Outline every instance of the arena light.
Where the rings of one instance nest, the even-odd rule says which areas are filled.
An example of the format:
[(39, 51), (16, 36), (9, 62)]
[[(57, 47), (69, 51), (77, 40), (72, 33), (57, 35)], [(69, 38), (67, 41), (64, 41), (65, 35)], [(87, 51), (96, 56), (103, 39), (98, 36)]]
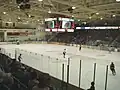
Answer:
[(41, 2), (44, 0), (37, 0)]
[(73, 10), (77, 8), (73, 6), (72, 8)]
[(28, 15), (29, 19), (31, 16), (32, 15)]
[(19, 16), (18, 19), (21, 19)]
[(103, 20), (103, 18), (100, 18), (100, 20)]
[(50, 9), (48, 12), (49, 13), (51, 13)]
[(90, 20), (92, 17), (89, 17)]
[(74, 17), (74, 15), (71, 16)]
[(96, 15), (99, 15), (99, 13), (96, 13)]
[(120, 0), (116, 0), (116, 2), (120, 2)]
[(3, 14), (6, 14), (6, 12), (3, 12)]
[(114, 17), (116, 17), (116, 15), (111, 15)]

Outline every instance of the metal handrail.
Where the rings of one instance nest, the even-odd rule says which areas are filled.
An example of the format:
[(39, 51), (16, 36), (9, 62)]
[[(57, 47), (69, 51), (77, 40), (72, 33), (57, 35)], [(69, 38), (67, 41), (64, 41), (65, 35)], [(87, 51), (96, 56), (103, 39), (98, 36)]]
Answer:
[(21, 82), (20, 80), (13, 76), (14, 81), (15, 80), (21, 85), (25, 88), (27, 89), (28, 87)]

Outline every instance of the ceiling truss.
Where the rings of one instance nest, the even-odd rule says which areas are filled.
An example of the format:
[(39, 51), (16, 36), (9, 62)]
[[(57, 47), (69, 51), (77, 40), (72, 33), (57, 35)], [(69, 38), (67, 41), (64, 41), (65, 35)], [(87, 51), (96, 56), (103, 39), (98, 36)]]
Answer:
[[(116, 0), (44, 0), (41, 2), (37, 0), (30, 0), (31, 8), (30, 10), (19, 10), (15, 1), (17, 0), (0, 0), (0, 12), (2, 20), (8, 20), (9, 18), (13, 18), (11, 20), (15, 19), (16, 22), (19, 16), (21, 20), (26, 20), (31, 22), (43, 20), (43, 18), (47, 18), (51, 16), (50, 14), (54, 15), (55, 14), (63, 15), (71, 17), (73, 16), (84, 21), (93, 19), (97, 19), (102, 17), (103, 18), (111, 17), (111, 15), (113, 15), (120, 16), (120, 3), (115, 1)], [(77, 8), (71, 13), (68, 10), (68, 9), (73, 6)], [(34, 17), (31, 18), (31, 17), (26, 16), (26, 13)], [(6, 15), (2, 13), (5, 12), (6, 12)], [(51, 11), (51, 13), (48, 13), (48, 11)], [(99, 13), (99, 15), (96, 15), (96, 13)], [(91, 19), (88, 18), (91, 17)], [(14, 14), (14, 17), (13, 16)]]

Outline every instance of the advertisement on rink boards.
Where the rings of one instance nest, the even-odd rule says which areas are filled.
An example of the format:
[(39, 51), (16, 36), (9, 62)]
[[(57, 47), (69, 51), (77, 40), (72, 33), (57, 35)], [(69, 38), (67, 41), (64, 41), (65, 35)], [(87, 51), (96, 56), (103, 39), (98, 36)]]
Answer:
[(85, 30), (83, 29), (88, 30), (108, 30), (106, 29), (111, 30), (109, 29), (113, 30), (111, 29), (115, 30), (120, 29), (120, 27), (116, 26), (102, 26), (100, 27), (76, 27), (76, 29), (80, 29)]

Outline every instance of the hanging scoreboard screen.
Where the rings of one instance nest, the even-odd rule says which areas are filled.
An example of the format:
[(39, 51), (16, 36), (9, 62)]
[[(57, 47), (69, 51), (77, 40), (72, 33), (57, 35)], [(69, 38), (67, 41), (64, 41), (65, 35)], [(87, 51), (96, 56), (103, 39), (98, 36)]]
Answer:
[(74, 29), (74, 20), (73, 19), (65, 18), (59, 18), (59, 21), (63, 22), (62, 23), (62, 28), (67, 29)]
[(75, 28), (74, 21), (75, 20), (68, 18), (47, 18), (49, 19), (45, 19), (45, 31), (58, 32), (74, 32), (74, 26)]
[(45, 19), (45, 28), (49, 29), (52, 28), (50, 29), (55, 28), (55, 20), (56, 22), (57, 18), (47, 18), (49, 19)]

